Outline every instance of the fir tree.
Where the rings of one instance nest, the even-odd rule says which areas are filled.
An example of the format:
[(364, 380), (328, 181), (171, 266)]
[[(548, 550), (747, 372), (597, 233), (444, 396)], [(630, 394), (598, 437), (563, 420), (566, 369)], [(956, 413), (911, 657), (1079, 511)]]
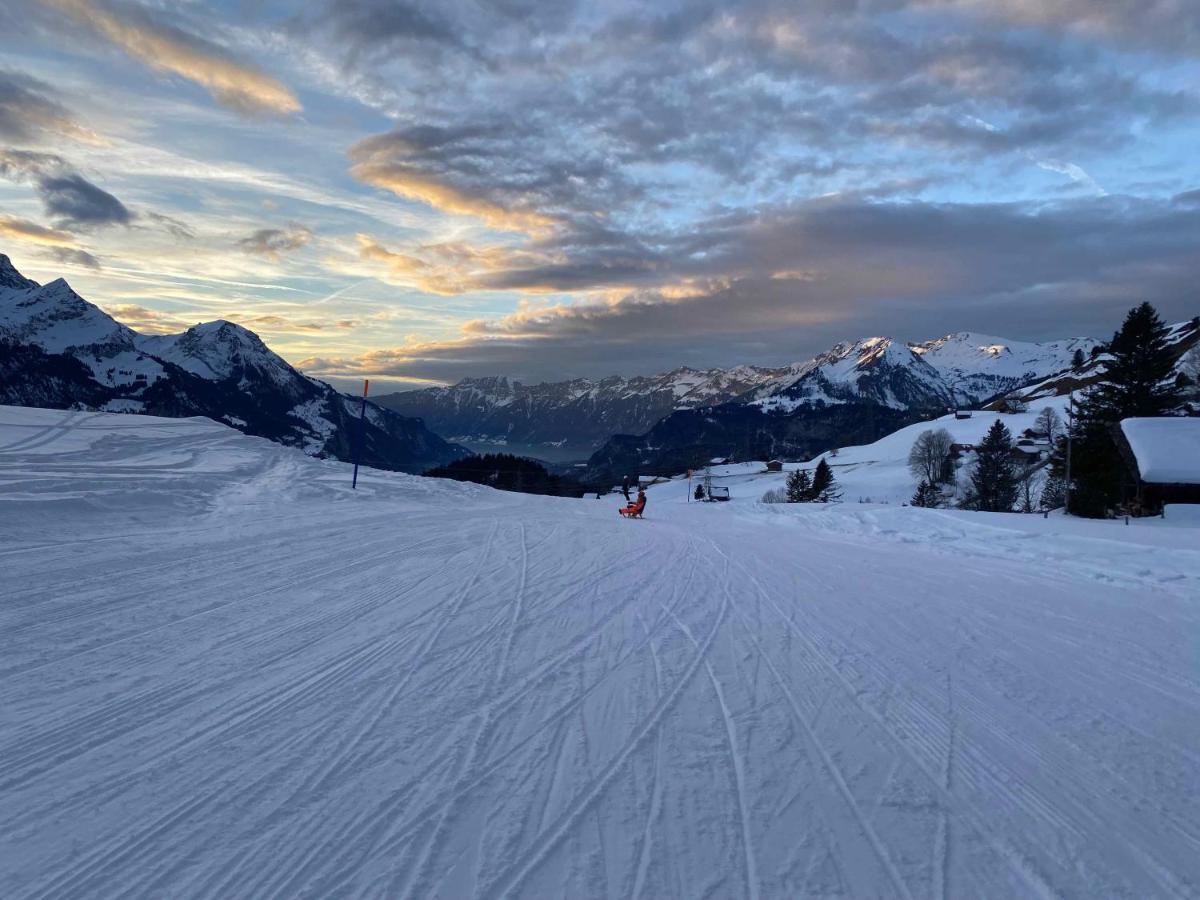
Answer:
[(1078, 406), (1072, 429), (1072, 483), (1070, 487), (1070, 513), (1089, 517), (1104, 517), (1119, 505), (1124, 471), (1111, 431), (1124, 418), (1161, 416), (1180, 403), (1180, 392), (1172, 377), (1174, 360), (1167, 338), (1168, 330), (1150, 304), (1144, 303), (1129, 312), (1122, 326), (1105, 349), (1110, 357), (1102, 362), (1101, 381), (1086, 393)]
[(1077, 348), (1074, 352), (1072, 359), (1072, 366), (1077, 369), (1082, 367), (1085, 362), (1084, 354), (1081, 348)]
[(930, 508), (937, 508), (941, 503), (941, 496), (937, 488), (926, 480), (922, 480), (918, 486), (911, 500), (911, 505), (915, 507)]
[(810, 492), (811, 498), (817, 502), (826, 503), (837, 501), (841, 498), (842, 494), (831, 468), (825, 459), (821, 459), (816, 468), (812, 480), (812, 486)]
[(788, 503), (807, 502), (811, 500), (811, 480), (808, 471), (804, 469), (799, 469), (789, 473), (786, 482), (786, 498)]
[(976, 509), (985, 511), (1010, 512), (1018, 496), (1018, 481), (1012, 457), (1013, 443), (1011, 433), (1001, 420), (997, 419), (977, 448), (975, 469), (972, 475), (972, 490), (971, 505)]
[(1179, 392), (1173, 381), (1174, 356), (1168, 341), (1169, 330), (1149, 303), (1144, 303), (1129, 312), (1124, 323), (1106, 348), (1110, 358), (1103, 361), (1101, 382), (1085, 401), (1085, 414), (1113, 423), (1129, 417), (1156, 417), (1167, 413), (1180, 402)]

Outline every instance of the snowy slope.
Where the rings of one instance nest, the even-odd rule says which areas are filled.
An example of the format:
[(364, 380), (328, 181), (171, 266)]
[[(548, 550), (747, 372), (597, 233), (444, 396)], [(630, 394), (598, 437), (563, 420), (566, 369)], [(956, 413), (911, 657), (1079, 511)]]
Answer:
[(0, 598), (0, 887), (4, 898), (55, 896), (840, 896), (863, 897), (1194, 896), (1200, 874), (1200, 675), (1195, 666), (1200, 564), (1194, 529), (1138, 525), (1085, 534), (1052, 519), (849, 505), (832, 509), (684, 503), (678, 482), (652, 489), (645, 522), (618, 522), (612, 502), (531, 497), (371, 470), (352, 493), (347, 469), (206, 421), (0, 408), (0, 552), (7, 586)]
[(768, 490), (782, 488), (788, 472), (798, 468), (813, 469), (821, 458), (833, 467), (835, 475), (843, 489), (843, 500), (855, 503), (861, 500), (874, 503), (901, 504), (911, 500), (916, 485), (907, 463), (909, 453), (917, 437), (926, 430), (946, 429), (955, 443), (977, 445), (995, 421), (1001, 419), (1016, 439), (1026, 429), (1033, 428), (1038, 412), (1047, 407), (1053, 408), (1065, 421), (1067, 398), (1049, 398), (1025, 413), (1006, 413), (975, 411), (969, 419), (958, 419), (951, 414), (906, 426), (870, 444), (840, 448), (836, 452), (824, 453), (805, 463), (786, 463), (782, 473), (766, 473), (764, 462), (759, 461), (712, 467), (719, 483), (729, 486), (743, 499), (758, 500)]

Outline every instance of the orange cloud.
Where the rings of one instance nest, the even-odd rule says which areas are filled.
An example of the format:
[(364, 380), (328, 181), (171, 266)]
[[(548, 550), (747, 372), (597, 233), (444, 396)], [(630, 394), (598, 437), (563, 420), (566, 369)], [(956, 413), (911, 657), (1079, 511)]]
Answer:
[(534, 234), (544, 232), (555, 225), (555, 220), (534, 211), (506, 208), (486, 198), (473, 195), (413, 166), (396, 160), (393, 155), (394, 147), (378, 147), (368, 140), (351, 149), (351, 174), (360, 181), (388, 190), (404, 198), (421, 202), (444, 212), (478, 218), (494, 229)]
[(0, 237), (9, 238), (26, 242), (56, 247), (73, 247), (75, 243), (74, 237), (68, 232), (44, 227), (29, 221), (10, 216), (2, 216), (0, 220)]
[(438, 242), (419, 245), (413, 253), (403, 253), (388, 249), (369, 235), (357, 234), (359, 259), (383, 265), (390, 278), (400, 284), (411, 285), (426, 292), (444, 295), (455, 295), (482, 288), (480, 277), (484, 273), (509, 268), (526, 259), (528, 254), (499, 246), (476, 247), (465, 242)]
[(169, 334), (182, 331), (196, 323), (184, 321), (170, 314), (135, 304), (115, 304), (104, 307), (108, 313), (119, 321), (144, 334)]
[(156, 70), (173, 73), (205, 87), (222, 105), (243, 113), (270, 113), (284, 115), (301, 111), (301, 105), (293, 93), (280, 82), (253, 67), (228, 58), (216, 48), (175, 29), (164, 27), (143, 19), (135, 21), (101, 8), (87, 0), (43, 0), (48, 4), (67, 14), (136, 59)]

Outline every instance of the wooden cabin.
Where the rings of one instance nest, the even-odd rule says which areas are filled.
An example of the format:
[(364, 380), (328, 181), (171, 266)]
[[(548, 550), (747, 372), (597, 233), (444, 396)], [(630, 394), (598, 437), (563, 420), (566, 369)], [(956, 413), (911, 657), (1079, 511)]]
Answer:
[(1167, 504), (1200, 504), (1200, 418), (1190, 417), (1126, 418), (1113, 431), (1113, 436), (1130, 476), (1127, 504), (1134, 514), (1156, 514)]

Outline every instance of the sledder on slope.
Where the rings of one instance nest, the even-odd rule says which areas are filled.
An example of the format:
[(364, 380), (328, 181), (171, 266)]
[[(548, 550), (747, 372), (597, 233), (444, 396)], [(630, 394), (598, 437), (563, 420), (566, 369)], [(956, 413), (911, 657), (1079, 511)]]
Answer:
[(629, 518), (641, 518), (646, 504), (646, 494), (644, 488), (639, 487), (638, 494), (636, 500), (628, 505), (619, 509), (619, 514), (624, 517)]

